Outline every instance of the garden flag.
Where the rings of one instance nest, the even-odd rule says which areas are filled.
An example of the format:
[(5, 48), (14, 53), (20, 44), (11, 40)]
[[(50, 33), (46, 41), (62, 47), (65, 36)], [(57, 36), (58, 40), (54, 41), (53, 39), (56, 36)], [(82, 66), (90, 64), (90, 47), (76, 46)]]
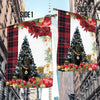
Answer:
[(22, 22), (21, 24), (17, 25), (13, 25), (8, 27), (7, 30), (7, 42), (8, 46), (7, 51), (7, 58), (6, 77), (6, 85), (9, 86), (21, 88), (29, 87), (38, 88), (48, 88), (52, 86), (53, 84), (53, 77), (52, 58), (52, 51), (51, 53), (52, 47), (51, 48), (52, 42), (52, 34), (50, 30), (51, 20), (52, 19), (48, 16), (45, 16), (47, 17), (37, 19), (30, 21)]
[(58, 40), (57, 57), (57, 69), (60, 71), (66, 71), (64, 72), (71, 71), (93, 71), (97, 69), (97, 61), (96, 44), (96, 23), (95, 19), (87, 17), (88, 16), (82, 16), (78, 14), (68, 12), (59, 10), (58, 13)]

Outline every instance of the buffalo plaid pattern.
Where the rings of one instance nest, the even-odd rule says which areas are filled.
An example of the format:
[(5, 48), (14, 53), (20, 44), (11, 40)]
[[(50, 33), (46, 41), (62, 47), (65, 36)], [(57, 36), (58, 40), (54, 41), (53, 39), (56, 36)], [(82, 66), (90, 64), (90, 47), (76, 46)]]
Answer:
[(14, 24), (13, 26), (9, 26), (7, 29), (7, 61), (6, 74), (6, 79), (7, 81), (11, 80), (15, 69), (15, 67), (17, 63), (18, 49), (18, 28), (14, 28)]
[(65, 61), (65, 59), (67, 55), (68, 50), (70, 46), (70, 16), (65, 14), (67, 13), (64, 11), (60, 11), (59, 9), (58, 14), (58, 42), (57, 57), (57, 64), (59, 65), (63, 65)]

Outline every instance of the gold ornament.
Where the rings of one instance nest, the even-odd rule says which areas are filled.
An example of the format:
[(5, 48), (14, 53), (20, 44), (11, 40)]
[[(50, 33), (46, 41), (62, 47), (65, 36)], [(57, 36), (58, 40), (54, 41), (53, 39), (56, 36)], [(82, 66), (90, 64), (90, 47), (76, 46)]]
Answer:
[(16, 88), (17, 84), (13, 84), (13, 88)]
[(48, 72), (49, 70), (50, 69), (45, 70)]
[(65, 72), (66, 72), (71, 68), (65, 68)]
[(93, 20), (91, 19), (93, 18), (88, 18), (89, 21)]
[(80, 71), (82, 71), (83, 70), (80, 65), (78, 69)]
[(61, 66), (57, 66), (58, 71), (60, 68), (61, 70)]
[(49, 66), (49, 64), (46, 64), (47, 69)]
[(40, 78), (36, 78), (36, 81), (39, 82)]
[(90, 63), (85, 63), (86, 66), (90, 65), (88, 64)]
[(46, 73), (46, 77), (49, 78), (50, 77), (49, 73)]
[(91, 66), (90, 68), (88, 68), (89, 71), (93, 71), (92, 70)]
[(6, 86), (9, 86), (10, 84), (10, 82), (6, 82)]
[(44, 20), (44, 18), (40, 18), (39, 21), (41, 24)]
[(17, 77), (15, 76), (13, 76), (13, 79), (17, 79)]
[(60, 70), (65, 71), (65, 69), (63, 68)]
[(51, 42), (51, 39), (49, 39), (49, 42)]
[(68, 62), (66, 59), (65, 64), (69, 64), (69, 60)]
[(78, 57), (80, 54), (76, 52), (74, 52)]
[(46, 88), (46, 85), (45, 84), (41, 84), (40, 87), (41, 88)]
[(94, 58), (94, 62), (97, 62), (97, 60), (98, 59)]
[(88, 60), (91, 59), (91, 55), (86, 55), (86, 57)]
[(32, 85), (29, 81), (27, 84), (28, 89), (29, 88), (33, 86)]
[(91, 55), (95, 56), (95, 53), (94, 53)]
[(14, 25), (14, 28), (17, 28), (17, 25)]
[(53, 71), (49, 71), (49, 74), (52, 75), (53, 75)]
[(28, 69), (30, 68), (26, 68), (24, 65), (23, 68), (27, 70)]
[(67, 11), (66, 15), (70, 15)]

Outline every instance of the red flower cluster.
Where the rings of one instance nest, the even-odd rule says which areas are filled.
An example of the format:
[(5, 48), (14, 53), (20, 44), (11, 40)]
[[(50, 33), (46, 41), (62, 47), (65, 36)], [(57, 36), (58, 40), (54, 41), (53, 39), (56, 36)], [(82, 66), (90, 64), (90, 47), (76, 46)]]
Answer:
[(50, 27), (48, 27), (51, 23), (51, 22), (50, 18), (46, 17), (45, 18), (45, 19), (43, 23), (42, 23), (44, 27), (37, 26), (35, 22), (33, 21), (30, 22), (28, 21), (21, 23), (20, 26), (23, 26), (24, 24), (24, 28), (28, 28), (28, 32), (31, 33), (32, 36), (34, 33), (34, 37), (38, 38), (38, 36), (50, 36), (51, 37)]
[(86, 32), (89, 31), (96, 33), (96, 28), (95, 30), (96, 22), (92, 17), (91, 21), (84, 19), (86, 18), (78, 14), (75, 14), (74, 13), (74, 17), (76, 15), (76, 19), (80, 20), (80, 24), (82, 27), (82, 29), (83, 27)]

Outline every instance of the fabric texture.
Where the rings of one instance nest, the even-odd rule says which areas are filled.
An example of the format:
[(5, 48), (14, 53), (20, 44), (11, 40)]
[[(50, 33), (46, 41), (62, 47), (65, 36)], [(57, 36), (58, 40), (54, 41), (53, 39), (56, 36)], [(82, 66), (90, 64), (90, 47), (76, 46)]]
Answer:
[(9, 26), (7, 29), (7, 46), (8, 44), (7, 51), (7, 58), (6, 77), (6, 85), (18, 88), (48, 88), (52, 86), (53, 84), (53, 77), (52, 58), (52, 34), (50, 29), (51, 21), (51, 17), (47, 16), (48, 17), (38, 18), (40, 19), (35, 19), (31, 21), (22, 22), (21, 24), (17, 25)]
[(7, 61), (6, 74), (6, 80), (11, 80), (15, 69), (15, 67), (17, 63), (18, 49), (18, 28), (14, 28), (14, 24), (13, 26), (9, 26), (7, 29)]
[(60, 71), (66, 71), (64, 72), (71, 71), (93, 71), (97, 69), (97, 61), (96, 44), (96, 20), (92, 18), (85, 16), (80, 15), (76, 13), (72, 13), (65, 11), (58, 10), (58, 41), (57, 58), (57, 69)]
[(57, 64), (60, 65), (64, 64), (65, 58), (67, 54), (68, 50), (70, 46), (70, 16), (65, 14), (67, 13), (64, 11), (60, 11), (59, 9), (59, 11), (58, 14), (59, 12), (58, 19), (58, 47), (57, 51), (58, 49), (57, 54)]

